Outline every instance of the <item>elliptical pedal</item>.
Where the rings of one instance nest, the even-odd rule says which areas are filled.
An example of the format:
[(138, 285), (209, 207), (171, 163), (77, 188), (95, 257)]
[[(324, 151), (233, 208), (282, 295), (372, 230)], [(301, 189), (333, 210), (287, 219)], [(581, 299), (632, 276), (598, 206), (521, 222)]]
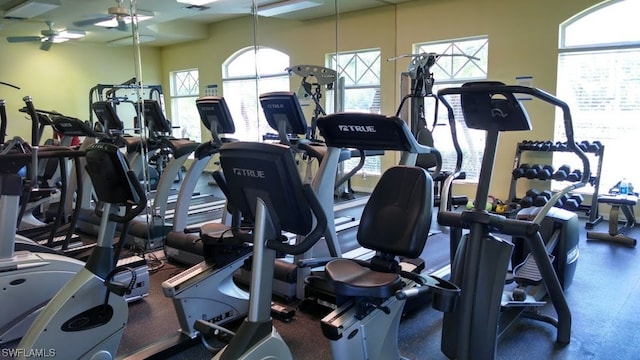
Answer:
[[(529, 286), (536, 286), (542, 284), (543, 278), (536, 262), (532, 254), (529, 254), (522, 263), (516, 266), (513, 270), (513, 281), (518, 285), (510, 292), (504, 292), (501, 305), (504, 307), (523, 307), (544, 306), (547, 302), (537, 300), (535, 296), (528, 293), (526, 288)], [(552, 254), (548, 254), (550, 261), (552, 264), (555, 258)]]
[[(530, 254), (525, 258), (524, 262), (515, 267), (513, 271), (513, 277), (515, 282), (521, 285), (530, 286), (538, 285), (542, 283), (543, 279), (534, 257)], [(553, 263), (555, 257), (551, 254), (549, 254), (550, 262)]]

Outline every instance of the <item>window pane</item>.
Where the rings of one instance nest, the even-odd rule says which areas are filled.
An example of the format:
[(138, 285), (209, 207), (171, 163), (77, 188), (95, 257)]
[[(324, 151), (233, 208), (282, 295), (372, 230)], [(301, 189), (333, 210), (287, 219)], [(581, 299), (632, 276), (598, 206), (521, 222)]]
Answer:
[[(482, 37), (416, 44), (414, 44), (414, 53), (433, 53), (441, 55), (431, 69), (433, 73), (435, 84), (432, 92), (436, 94), (439, 89), (449, 87), (456, 87), (467, 81), (486, 79), (488, 70), (488, 37)], [(485, 132), (467, 128), (462, 115), (458, 97), (450, 97), (449, 100), (455, 111), (458, 138), (463, 154), (462, 170), (466, 173), (466, 180), (477, 181), (479, 175), (485, 141)], [(438, 110), (437, 126), (432, 129), (434, 140), (434, 146), (441, 152), (443, 160), (443, 170), (454, 170), (457, 157), (451, 137), (447, 110), (441, 105)], [(435, 107), (433, 98), (427, 98), (425, 102), (425, 115), (426, 122), (430, 127), (435, 115)]]
[(172, 115), (171, 120), (173, 128), (173, 136), (179, 138), (187, 138), (200, 143), (202, 139), (201, 135), (200, 118), (195, 103), (197, 97), (181, 97), (172, 99)]
[(640, 31), (638, 31), (637, 17), (640, 12), (640, 1), (634, 0), (627, 0), (625, 1), (614, 1), (604, 6), (597, 6), (571, 19), (561, 26), (562, 33), (561, 44), (561, 48), (567, 47), (588, 46), (616, 43), (640, 42)]
[(258, 101), (259, 94), (268, 92), (289, 90), (289, 75), (285, 70), (289, 65), (289, 57), (285, 54), (276, 50), (267, 48), (259, 48), (257, 54), (260, 66), (260, 78), (256, 80), (255, 53), (253, 48), (248, 48), (230, 58), (223, 66), (223, 73), (226, 74), (223, 80), (223, 92), (235, 124), (236, 132), (232, 137), (247, 141), (262, 141), (263, 134), (276, 132), (270, 128), (264, 117)]
[[(338, 54), (338, 76), (345, 79), (344, 100), (343, 111), (354, 111), (380, 113), (380, 50), (363, 50), (365, 51), (345, 52)], [(364, 175), (381, 175), (381, 159), (378, 155), (374, 157), (368, 157), (360, 173)], [(331, 112), (335, 109), (334, 98), (334, 92), (330, 90), (326, 93), (327, 107), (327, 111)], [(345, 167), (346, 171), (353, 169), (359, 162), (359, 158), (356, 158), (345, 161)], [(327, 57), (327, 67), (336, 69), (336, 56), (333, 54)]]
[[(640, 132), (640, 78), (636, 75), (640, 73), (640, 49), (630, 50), (606, 51), (562, 54), (559, 56), (558, 75), (558, 97), (570, 105), (574, 124), (575, 141), (589, 140), (589, 141), (600, 140), (605, 146), (602, 172), (600, 177), (601, 186), (607, 190), (623, 177), (636, 181), (636, 186), (640, 185), (640, 167), (629, 165), (630, 152), (629, 145), (637, 143), (637, 136)], [(554, 165), (559, 166), (565, 163), (572, 164), (575, 168), (580, 164), (575, 157), (564, 154), (554, 154)], [(556, 141), (565, 141), (565, 136), (562, 120), (559, 116), (556, 120)], [(592, 162), (593, 168), (598, 163)], [(598, 169), (592, 168), (592, 173)]]
[(199, 81), (198, 70), (189, 70), (185, 71), (178, 71), (172, 73), (171, 89), (171, 96), (179, 96), (198, 95), (199, 91)]
[(179, 138), (187, 138), (199, 142), (202, 140), (199, 115), (195, 105), (195, 101), (199, 95), (199, 73), (197, 69), (191, 69), (172, 72), (170, 77), (171, 109), (172, 114), (170, 119), (174, 128), (172, 135)]

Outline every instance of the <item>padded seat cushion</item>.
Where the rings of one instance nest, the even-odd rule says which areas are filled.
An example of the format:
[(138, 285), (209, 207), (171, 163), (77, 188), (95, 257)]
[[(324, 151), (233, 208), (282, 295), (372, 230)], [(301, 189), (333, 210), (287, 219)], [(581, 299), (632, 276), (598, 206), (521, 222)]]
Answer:
[(402, 288), (402, 282), (400, 276), (395, 273), (386, 273), (373, 271), (347, 259), (337, 259), (328, 263), (325, 267), (326, 274), (332, 282), (334, 290), (337, 295), (360, 297), (364, 297), (387, 298), (394, 295), (396, 291)]
[(179, 158), (190, 154), (195, 151), (200, 144), (191, 140), (187, 139), (178, 139), (172, 138), (168, 140), (168, 142), (173, 152), (175, 158)]

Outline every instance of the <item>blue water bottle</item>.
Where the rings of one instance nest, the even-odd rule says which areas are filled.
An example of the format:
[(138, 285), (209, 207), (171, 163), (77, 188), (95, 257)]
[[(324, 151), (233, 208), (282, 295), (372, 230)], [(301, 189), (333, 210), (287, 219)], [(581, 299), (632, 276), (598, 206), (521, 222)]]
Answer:
[(620, 181), (619, 188), (619, 194), (622, 195), (627, 195), (629, 191), (629, 184), (625, 177)]

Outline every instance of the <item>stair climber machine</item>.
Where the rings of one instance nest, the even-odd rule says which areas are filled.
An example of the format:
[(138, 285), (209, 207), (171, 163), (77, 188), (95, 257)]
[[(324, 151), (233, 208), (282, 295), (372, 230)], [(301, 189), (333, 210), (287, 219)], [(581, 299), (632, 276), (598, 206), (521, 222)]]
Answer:
[[(128, 266), (115, 266), (118, 254), (124, 243), (124, 239), (118, 242), (114, 251), (113, 240), (116, 229), (116, 223), (127, 223), (144, 210), (146, 203), (145, 193), (134, 172), (129, 170), (125, 158), (114, 144), (99, 143), (91, 146), (86, 152), (87, 170), (92, 179), (97, 198), (105, 204), (101, 216), (101, 229), (98, 239), (98, 243), (84, 267), (56, 294), (38, 316), (17, 346), (22, 352), (18, 354), (18, 359), (23, 359), (32, 352), (41, 349), (55, 349), (55, 356), (64, 359), (114, 359), (128, 318), (128, 307), (124, 295), (139, 284), (136, 271)], [(125, 235), (127, 226), (122, 230)], [(125, 274), (117, 277), (119, 273)]]
[[(463, 212), (438, 212), (439, 225), (470, 230), (459, 240), (451, 266), (451, 281), (462, 290), (456, 308), (444, 314), (441, 349), (447, 357), (461, 359), (492, 359), (496, 357), (497, 343), (522, 316), (552, 324), (556, 329), (556, 342), (561, 345), (569, 343), (571, 330), (571, 313), (563, 291), (567, 289), (574, 275), (578, 257), (578, 222), (576, 214), (553, 206), (564, 195), (588, 184), (590, 171), (588, 158), (575, 144), (570, 110), (567, 104), (550, 94), (538, 89), (520, 86), (508, 86), (498, 82), (471, 82), (457, 88), (441, 89), (437, 96), (450, 110), (450, 127), (455, 132), (455, 123), (451, 103), (460, 103), (466, 125), (470, 128), (487, 131), (486, 141), (474, 208)], [(485, 210), (499, 134), (503, 131), (531, 131), (530, 117), (517, 99), (517, 94), (525, 95), (560, 108), (562, 112), (569, 150), (575, 153), (583, 163), (582, 182), (573, 183), (554, 194), (544, 207), (521, 210), (513, 220)], [(539, 311), (548, 299), (557, 318)], [(511, 242), (504, 240), (508, 236), (513, 237)]]
[[(392, 260), (394, 254), (413, 255), (422, 251), (431, 219), (432, 184), (428, 174), (424, 170), (413, 167), (398, 167), (390, 170), (388, 181), (383, 175), (379, 191), (374, 190), (369, 203), (363, 213), (363, 222), (368, 226), (358, 233), (361, 244), (379, 250), (379, 268), (370, 269), (348, 259), (340, 259), (328, 264), (328, 272), (334, 276), (336, 290), (354, 298), (353, 302), (359, 304), (354, 312), (336, 314), (344, 323), (336, 328), (323, 324), (323, 331), (330, 340), (333, 355), (337, 358), (351, 359), (358, 358), (385, 359), (400, 358), (397, 346), (397, 329), (404, 301), (396, 298), (393, 294), (406, 287), (417, 288), (416, 283), (438, 287), (448, 300), (436, 302), (445, 304), (443, 310), (452, 307), (455, 301), (457, 288), (438, 279), (409, 275), (413, 280), (403, 279), (399, 273), (399, 265)], [(216, 354), (213, 359), (292, 359), (291, 351), (273, 326), (270, 311), (275, 259), (278, 254), (304, 254), (323, 236), (327, 222), (326, 211), (310, 185), (303, 185), (290, 148), (280, 144), (237, 142), (223, 145), (220, 154), (221, 165), (226, 177), (231, 201), (254, 221), (253, 270), (249, 314), (227, 346)], [(403, 224), (416, 225), (403, 227), (404, 234), (396, 236), (390, 228), (386, 228), (381, 219), (387, 220), (389, 215)], [(282, 231), (304, 235), (303, 240), (292, 245)], [(203, 321), (198, 321), (201, 326), (208, 325)], [(399, 181), (407, 186), (396, 186)], [(348, 333), (341, 332), (346, 326)], [(396, 206), (399, 200), (403, 206)]]
[[(200, 240), (202, 234), (213, 234), (228, 230), (228, 225), (224, 219), (220, 223), (213, 221), (193, 226), (188, 225), (189, 211), (189, 205), (197, 184), (205, 170), (224, 143), (236, 140), (226, 137), (221, 137), (222, 134), (234, 134), (235, 126), (225, 99), (221, 97), (208, 96), (197, 99), (196, 104), (201, 122), (211, 132), (211, 141), (200, 144), (194, 152), (194, 161), (184, 177), (177, 198), (173, 220), (173, 226), (164, 239), (164, 251), (167, 259), (191, 266), (203, 262), (203, 244)], [(224, 203), (210, 207), (212, 211), (221, 211), (225, 215)]]
[[(77, 260), (57, 254), (20, 251), (14, 252), (19, 203), (23, 190), (25, 180), (17, 173), (20, 169), (31, 164), (37, 156), (38, 146), (33, 147), (26, 144), (4, 143), (4, 132), (6, 128), (6, 113), (4, 101), (0, 101), (0, 115), (2, 119), (1, 134), (3, 144), (0, 153), (0, 219), (2, 223), (0, 241), (0, 286), (3, 290), (0, 315), (0, 344), (5, 344), (21, 337), (54, 294), (81, 269), (84, 264)], [(62, 152), (50, 152), (39, 156), (46, 158), (70, 155)], [(26, 96), (25, 101), (29, 109), (34, 109), (30, 98)]]

